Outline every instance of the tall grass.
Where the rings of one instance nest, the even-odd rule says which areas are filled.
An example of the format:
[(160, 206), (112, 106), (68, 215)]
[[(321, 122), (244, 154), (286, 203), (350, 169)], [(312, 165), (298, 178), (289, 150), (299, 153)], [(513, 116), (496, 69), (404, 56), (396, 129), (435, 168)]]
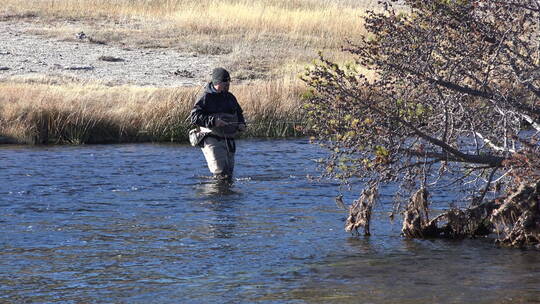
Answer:
[[(354, 40), (363, 33), (362, 17), (368, 9), (377, 9), (375, 0), (108, 0), (1, 0), (0, 20), (16, 20), (31, 17), (36, 27), (28, 29), (34, 33), (43, 34), (66, 40), (75, 39), (74, 34), (82, 30), (94, 41), (132, 47), (164, 47), (206, 55), (220, 55), (221, 64), (231, 70), (234, 78), (239, 80), (272, 79), (268, 81), (260, 80), (231, 88), (244, 108), (249, 126), (245, 136), (268, 137), (294, 136), (302, 115), (298, 111), (303, 85), (297, 80), (291, 80), (283, 75), (294, 75), (322, 49), (345, 61), (350, 59), (338, 52), (346, 38)], [(173, 88), (107, 87), (97, 84), (47, 78), (36, 82), (7, 80), (0, 82), (0, 135), (18, 142), (37, 143), (88, 143), (150, 141), (186, 141), (189, 125), (185, 120), (200, 88)]]
[[(186, 120), (197, 96), (201, 93), (201, 88), (165, 88), (109, 87), (98, 85), (71, 83), (56, 85), (46, 83), (2, 82), (0, 86), (0, 135), (14, 142), (27, 143), (68, 143), (72, 144), (151, 141), (160, 142), (167, 141), (186, 142), (188, 130), (192, 127)], [(235, 94), (243, 107), (248, 124), (248, 131), (244, 136), (253, 137), (283, 137), (299, 135), (295, 127), (301, 123), (301, 115), (299, 108), (303, 86), (299, 82), (282, 80), (277, 82), (255, 82), (249, 85), (233, 87), (231, 91)]]
[(201, 56), (218, 55), (224, 66), (234, 70), (236, 79), (248, 80), (278, 77), (284, 73), (291, 75), (299, 72), (322, 50), (328, 58), (342, 62), (351, 60), (351, 56), (340, 51), (347, 39), (356, 40), (365, 32), (362, 19), (368, 9), (381, 9), (376, 0), (25, 0), (2, 0), (0, 7), (0, 20), (17, 20), (34, 16), (27, 30), (33, 33), (65, 40), (79, 41), (74, 35), (82, 30), (89, 37), (88, 41), (132, 48), (169, 48)]
[[(374, 0), (354, 1), (337, 0), (335, 1), (323, 0), (143, 0), (2, 0), (1, 16), (33, 15), (47, 19), (93, 20), (100, 19), (114, 21), (136, 18), (162, 22), (175, 29), (178, 35), (232, 35), (246, 39), (252, 39), (268, 33), (290, 38), (305, 39), (310, 36), (327, 45), (334, 45), (337, 41), (341, 42), (347, 37), (357, 37), (362, 28), (361, 16), (365, 15), (366, 8), (376, 8)], [(148, 23), (148, 31), (156, 25), (153, 23)], [(144, 26), (136, 30), (145, 31)]]

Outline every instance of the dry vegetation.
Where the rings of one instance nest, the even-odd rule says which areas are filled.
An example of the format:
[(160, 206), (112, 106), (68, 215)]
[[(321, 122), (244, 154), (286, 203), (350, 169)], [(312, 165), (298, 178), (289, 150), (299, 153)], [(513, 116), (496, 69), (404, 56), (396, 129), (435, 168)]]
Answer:
[[(223, 66), (232, 70), (235, 80), (243, 80), (244, 84), (232, 88), (244, 108), (251, 123), (250, 136), (288, 136), (296, 134), (295, 125), (290, 123), (298, 119), (297, 109), (304, 86), (296, 78), (297, 73), (321, 51), (334, 59), (345, 61), (349, 59), (339, 51), (346, 38), (358, 38), (363, 32), (361, 16), (365, 15), (366, 9), (374, 9), (377, 1), (327, 0), (128, 0), (3, 0), (0, 9), (0, 21), (28, 23), (30, 33), (63, 40), (75, 40), (74, 34), (83, 30), (92, 42), (115, 45), (125, 48), (170, 48), (200, 56), (211, 55), (223, 55)], [(48, 77), (18, 81), (6, 78), (0, 84), (0, 134), (21, 142), (86, 143), (97, 142), (185, 140), (187, 125), (184, 121), (199, 88), (166, 89), (162, 88), (106, 87), (99, 84)]]
[(141, 19), (149, 21), (147, 29), (143, 28), (137, 29), (152, 31), (153, 22), (173, 25), (179, 34), (220, 35), (233, 34), (252, 39), (262, 34), (271, 33), (284, 35), (288, 38), (311, 36), (326, 40), (326, 44), (341, 42), (339, 38), (355, 36), (361, 27), (361, 20), (357, 17), (364, 16), (366, 8), (372, 8), (375, 1), (281, 0), (228, 0), (224, 1), (206, 0), (30, 0), (26, 1), (14, 0), (4, 0), (2, 11), (4, 18), (35, 16), (49, 21), (56, 20), (66, 21), (83, 20), (89, 21), (102, 20), (113, 23)]
[[(186, 119), (197, 95), (201, 92), (201, 88), (145, 88), (124, 86), (120, 87), (109, 87), (91, 83), (81, 83), (51, 77), (40, 79), (28, 79), (18, 82), (0, 82), (0, 135), (5, 136), (4, 140), (26, 143), (68, 143), (72, 144), (147, 141), (186, 141), (187, 133), (190, 126)], [(250, 128), (245, 136), (264, 137), (284, 137), (297, 135), (295, 122), (301, 120), (298, 104), (301, 98), (301, 89), (297, 82), (281, 80), (273, 82), (257, 81), (248, 86), (239, 86), (235, 88), (235, 93), (242, 103)]]
[(0, 12), (0, 20), (19, 19), (23, 18), (33, 23), (33, 33), (67, 40), (74, 39), (74, 33), (83, 30), (94, 42), (120, 45), (126, 47), (171, 48), (203, 55), (225, 55), (225, 65), (235, 71), (237, 79), (254, 79), (280, 76), (285, 73), (294, 74), (321, 50), (335, 59), (348, 60), (339, 50), (346, 38), (358, 38), (363, 32), (362, 17), (368, 9), (376, 9), (375, 0), (354, 1), (350, 0), (329, 1), (325, 0), (228, 0), (224, 1), (206, 0), (59, 0), (4, 0)]

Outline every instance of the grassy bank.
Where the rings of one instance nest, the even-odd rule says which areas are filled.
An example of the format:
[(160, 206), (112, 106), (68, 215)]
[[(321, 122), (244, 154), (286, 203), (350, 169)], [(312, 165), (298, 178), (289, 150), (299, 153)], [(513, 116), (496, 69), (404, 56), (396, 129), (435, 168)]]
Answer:
[(3, 11), (5, 16), (35, 16), (52, 20), (56, 19), (63, 20), (94, 20), (98, 19), (115, 20), (124, 20), (132, 18), (143, 18), (149, 21), (162, 20), (172, 22), (179, 33), (214, 34), (220, 35), (229, 34), (237, 34), (249, 37), (263, 33), (282, 33), (292, 37), (309, 35), (331, 40), (329, 43), (355, 34), (361, 21), (356, 17), (362, 16), (367, 8), (373, 6), (375, 1), (281, 0), (227, 0), (223, 1), (209, 0), (74, 0), (3, 0)]
[[(266, 137), (294, 136), (298, 134), (292, 122), (302, 120), (298, 109), (304, 86), (294, 77), (322, 51), (333, 60), (348, 61), (352, 58), (339, 51), (346, 39), (358, 39), (364, 32), (362, 18), (368, 9), (377, 9), (377, 0), (222, 0), (13, 0), (3, 0), (0, 9), (0, 20), (23, 26), (25, 32), (61, 40), (112, 45), (126, 49), (163, 48), (192, 53), (202, 58), (209, 55), (218, 56), (220, 64), (230, 70), (235, 81), (232, 90), (244, 108), (249, 124), (247, 136)], [(90, 143), (156, 141), (186, 141), (189, 127), (185, 120), (200, 88), (175, 88), (109, 87), (96, 83), (42, 76), (41, 79), (14, 80), (9, 78), (0, 81), (0, 140), (27, 143)], [(82, 30), (89, 38), (83, 41), (75, 37)]]
[[(140, 142), (148, 141), (161, 142), (166, 141), (187, 142), (187, 133), (191, 126), (186, 120), (197, 95), (201, 92), (202, 88), (169, 88), (109, 87), (88, 83), (65, 82), (51, 78), (43, 78), (16, 82), (0, 82), (0, 137), (4, 137), (4, 141), (23, 143), (46, 143), (61, 144)], [(243, 107), (248, 124), (248, 132), (243, 136), (252, 137), (285, 137), (299, 135), (296, 124), (291, 122), (301, 121), (299, 106), (304, 88), (301, 83), (295, 80), (283, 80), (270, 82), (258, 81), (249, 85), (233, 86), (231, 90), (237, 97)]]
[[(31, 16), (38, 17), (45, 21), (64, 20), (83, 20), (92, 21), (101, 20), (129, 22), (131, 20), (147, 20), (149, 28), (157, 21), (163, 21), (174, 27), (177, 34), (222, 35), (232, 34), (250, 38), (268, 33), (283, 34), (290, 38), (311, 36), (320, 38), (320, 43), (331, 44), (342, 41), (344, 37), (356, 36), (361, 24), (359, 17), (364, 15), (366, 9), (375, 7), (376, 1), (369, 0), (359, 1), (335, 0), (226, 0), (222, 1), (210, 0), (30, 0), (26, 1), (14, 0), (4, 0), (0, 11), (5, 18)], [(145, 28), (136, 28), (140, 31)]]

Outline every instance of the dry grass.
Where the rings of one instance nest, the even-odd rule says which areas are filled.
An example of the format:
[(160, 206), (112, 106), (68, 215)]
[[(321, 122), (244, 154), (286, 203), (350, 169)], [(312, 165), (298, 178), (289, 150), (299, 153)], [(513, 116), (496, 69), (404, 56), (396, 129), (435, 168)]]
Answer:
[[(48, 78), (0, 82), (0, 135), (22, 143), (68, 143), (72, 144), (147, 141), (166, 141), (185, 142), (190, 125), (185, 121), (197, 95), (201, 92), (200, 88), (169, 88), (107, 87), (90, 83), (79, 83), (68, 80)], [(246, 136), (267, 137), (293, 136), (298, 135), (293, 122), (300, 120), (299, 106), (303, 89), (302, 84), (296, 81), (259, 82), (246, 86), (233, 87), (232, 91), (242, 103), (248, 123), (249, 130)]]
[(351, 0), (211, 0), (4, 0), (0, 11), (0, 19), (19, 19), (30, 16), (36, 17), (30, 19), (34, 24), (33, 32), (67, 40), (74, 39), (74, 34), (82, 30), (96, 42), (122, 45), (126, 47), (171, 48), (203, 55), (223, 55), (224, 66), (238, 71), (237, 79), (257, 79), (274, 77), (284, 73), (283, 66), (287, 66), (289, 74), (296, 73), (322, 49), (331, 58), (343, 57), (339, 50), (347, 38), (357, 39), (364, 32), (362, 18), (368, 9), (377, 9), (376, 0), (355, 1)]
[[(250, 80), (249, 84), (232, 87), (244, 109), (250, 126), (246, 136), (297, 136), (295, 121), (300, 120), (299, 105), (304, 87), (295, 77), (321, 50), (331, 58), (347, 61), (348, 57), (339, 51), (346, 38), (358, 38), (363, 32), (362, 18), (367, 9), (376, 9), (376, 0), (220, 0), (3, 0), (0, 9), (0, 20), (25, 24), (31, 33), (67, 40), (75, 40), (75, 33), (85, 31), (90, 43), (105, 43), (127, 48), (170, 48), (202, 55), (219, 55), (223, 66), (232, 70), (235, 80)], [(77, 80), (46, 76), (41, 78), (3, 80), (0, 84), (0, 136), (7, 136), (19, 142), (84, 143), (140, 141), (186, 141), (189, 125), (184, 121), (200, 88), (169, 88), (108, 87), (95, 83), (84, 83)]]
[(366, 8), (373, 7), (373, 1), (286, 0), (227, 0), (223, 1), (207, 0), (104, 0), (3, 0), (2, 15), (34, 15), (42, 18), (66, 20), (92, 20), (101, 19), (118, 21), (141, 18), (150, 21), (166, 21), (173, 24), (180, 33), (195, 33), (209, 35), (225, 35), (229, 34), (240, 35), (249, 39), (266, 33), (283, 34), (290, 37), (301, 37), (310, 36), (331, 40), (354, 36), (362, 27), (360, 17), (364, 15)]

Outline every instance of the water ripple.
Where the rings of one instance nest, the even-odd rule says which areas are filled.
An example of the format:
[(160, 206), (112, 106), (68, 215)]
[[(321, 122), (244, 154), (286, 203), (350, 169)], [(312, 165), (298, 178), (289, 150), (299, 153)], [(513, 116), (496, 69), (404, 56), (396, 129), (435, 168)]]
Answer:
[[(371, 237), (352, 237), (342, 230), (346, 213), (336, 208), (332, 198), (338, 193), (335, 182), (312, 182), (304, 177), (317, 175), (315, 160), (324, 156), (324, 152), (302, 140), (266, 141), (267, 140), (238, 141), (236, 176), (233, 186), (224, 186), (211, 181), (200, 150), (180, 145), (108, 145), (61, 147), (0, 147), (0, 235), (0, 302), (76, 303), (81, 302), (177, 303), (312, 303), (454, 303), (458, 302), (483, 303), (538, 302), (540, 295), (540, 258), (537, 253), (498, 249), (487, 241), (409, 241), (399, 237), (400, 223), (390, 223), (387, 214), (392, 198), (392, 185), (383, 189), (382, 201), (375, 213)], [(437, 193), (441, 198), (440, 208), (457, 197), (451, 193)], [(351, 192), (344, 195), (354, 199), (358, 192)]]

